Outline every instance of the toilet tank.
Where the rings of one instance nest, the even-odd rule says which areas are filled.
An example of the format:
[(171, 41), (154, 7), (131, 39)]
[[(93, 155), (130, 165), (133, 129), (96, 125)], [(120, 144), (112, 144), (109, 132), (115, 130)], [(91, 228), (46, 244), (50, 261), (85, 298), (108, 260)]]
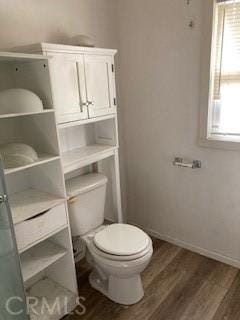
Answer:
[(81, 236), (94, 229), (102, 225), (104, 221), (104, 212), (105, 206), (106, 190), (107, 178), (101, 174), (94, 173), (81, 176), (75, 177), (66, 181), (67, 194), (69, 198), (68, 202), (69, 214), (71, 229), (73, 236)]

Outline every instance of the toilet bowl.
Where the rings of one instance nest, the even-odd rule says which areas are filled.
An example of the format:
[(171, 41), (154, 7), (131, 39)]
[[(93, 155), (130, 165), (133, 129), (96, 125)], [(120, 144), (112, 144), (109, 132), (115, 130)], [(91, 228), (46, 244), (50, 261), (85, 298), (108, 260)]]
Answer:
[[(121, 304), (130, 305), (135, 303), (142, 299), (144, 295), (140, 274), (146, 267), (149, 263), (153, 252), (151, 239), (141, 230), (135, 227), (125, 224), (113, 224), (99, 229), (83, 237), (84, 240), (87, 246), (87, 260), (94, 268), (94, 270), (90, 276), (90, 282), (92, 286), (114, 301)], [(103, 248), (99, 248), (96, 240), (101, 233), (105, 233), (105, 240), (109, 239), (109, 247), (111, 247), (114, 254), (112, 254)], [(124, 253), (124, 248), (122, 245), (121, 250), (117, 251), (119, 248), (118, 242), (122, 242), (124, 238), (125, 244), (129, 243), (131, 247), (131, 239), (134, 243), (135, 247), (134, 249), (132, 245), (132, 251), (130, 255), (128, 250)], [(136, 236), (139, 232), (140, 237), (145, 240), (145, 245), (143, 248), (137, 240)], [(115, 242), (109, 233), (115, 234), (115, 232), (122, 235), (122, 238), (118, 237)], [(133, 238), (129, 238), (132, 232)], [(99, 242), (100, 247), (101, 242)]]
[(70, 222), (73, 235), (80, 236), (85, 243), (87, 248), (86, 259), (93, 267), (93, 271), (90, 275), (89, 280), (92, 287), (99, 291), (113, 301), (120, 304), (129, 305), (134, 304), (143, 298), (144, 293), (140, 274), (146, 267), (149, 264), (153, 251), (151, 238), (147, 234), (137, 227), (127, 224), (116, 223), (109, 225), (103, 225), (104, 219), (104, 208), (107, 178), (100, 174), (90, 174), (83, 176), (74, 178), (67, 181), (67, 191), (70, 198), (69, 207)]

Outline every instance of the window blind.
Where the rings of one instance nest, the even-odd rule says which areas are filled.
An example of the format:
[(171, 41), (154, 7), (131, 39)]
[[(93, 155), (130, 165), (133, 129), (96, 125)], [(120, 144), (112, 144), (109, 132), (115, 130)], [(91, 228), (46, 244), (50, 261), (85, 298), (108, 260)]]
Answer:
[(217, 0), (216, 9), (217, 11), (215, 16), (216, 22), (215, 31), (215, 35), (214, 70), (213, 99), (216, 100), (221, 100), (221, 94), (223, 86), (229, 84), (240, 83), (240, 0)]

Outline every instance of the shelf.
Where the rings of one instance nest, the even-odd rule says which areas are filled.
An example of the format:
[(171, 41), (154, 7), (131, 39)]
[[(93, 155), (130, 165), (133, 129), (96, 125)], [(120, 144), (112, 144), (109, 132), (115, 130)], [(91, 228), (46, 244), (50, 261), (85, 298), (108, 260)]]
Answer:
[(67, 254), (67, 250), (52, 242), (48, 241), (44, 241), (25, 252), (20, 255), (21, 264), (23, 279), (25, 281), (29, 280), (40, 272), (44, 270)]
[[(54, 281), (49, 278), (44, 278), (46, 279), (41, 280), (35, 284), (29, 289), (27, 290), (26, 295), (32, 297), (36, 297), (38, 303), (34, 304), (34, 308), (30, 309), (30, 320), (43, 320), (60, 319), (73, 310), (77, 305), (77, 299), (76, 294), (64, 288)], [(55, 306), (57, 301), (57, 307)]]
[(28, 190), (21, 191), (9, 196), (9, 201), (11, 209), (14, 225), (21, 222), (43, 212), (52, 208), (66, 201), (66, 199), (58, 197), (42, 191), (34, 189), (26, 189)]
[(4, 169), (5, 176), (6, 175), (11, 174), (22, 170), (26, 170), (26, 169), (30, 168), (47, 163), (61, 158), (59, 156), (55, 156), (43, 154), (39, 154), (41, 155), (38, 155), (39, 160), (35, 162), (27, 165), (14, 168), (6, 169)]
[(62, 161), (65, 174), (82, 167), (104, 159), (113, 155), (114, 155), (114, 151), (118, 148), (115, 146), (104, 145), (98, 144), (94, 144), (96, 145), (92, 145), (86, 146), (63, 153), (62, 157)]
[(83, 120), (75, 121), (59, 124), (58, 123), (58, 128), (61, 129), (63, 129), (76, 126), (83, 125), (87, 124), (94, 123), (110, 119), (114, 119), (116, 116), (116, 114), (112, 114), (104, 116), (103, 116), (87, 119)]
[(38, 54), (27, 54), (23, 53), (5, 52), (0, 52), (0, 62), (26, 62), (39, 61), (43, 60), (44, 61), (51, 59), (51, 57)]
[(52, 113), (55, 111), (52, 109), (45, 109), (45, 110), (38, 112), (32, 112), (24, 113), (8, 114), (0, 114), (0, 119), (4, 119), (20, 117), (27, 116), (35, 115), (39, 115), (48, 113)]

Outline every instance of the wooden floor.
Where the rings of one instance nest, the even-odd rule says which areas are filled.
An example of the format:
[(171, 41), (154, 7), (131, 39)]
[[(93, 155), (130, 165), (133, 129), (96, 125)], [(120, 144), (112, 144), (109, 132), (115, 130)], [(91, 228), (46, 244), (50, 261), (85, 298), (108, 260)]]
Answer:
[(151, 263), (142, 275), (145, 291), (145, 298), (137, 304), (129, 307), (119, 305), (112, 302), (89, 286), (88, 281), (89, 267), (85, 264), (81, 264), (78, 268), (78, 276), (80, 296), (84, 296), (86, 300), (83, 304), (87, 307), (85, 315), (74, 315), (66, 317), (67, 320), (87, 319), (96, 320), (240, 320), (240, 274), (238, 269), (223, 264), (159, 240), (154, 240), (154, 254)]

